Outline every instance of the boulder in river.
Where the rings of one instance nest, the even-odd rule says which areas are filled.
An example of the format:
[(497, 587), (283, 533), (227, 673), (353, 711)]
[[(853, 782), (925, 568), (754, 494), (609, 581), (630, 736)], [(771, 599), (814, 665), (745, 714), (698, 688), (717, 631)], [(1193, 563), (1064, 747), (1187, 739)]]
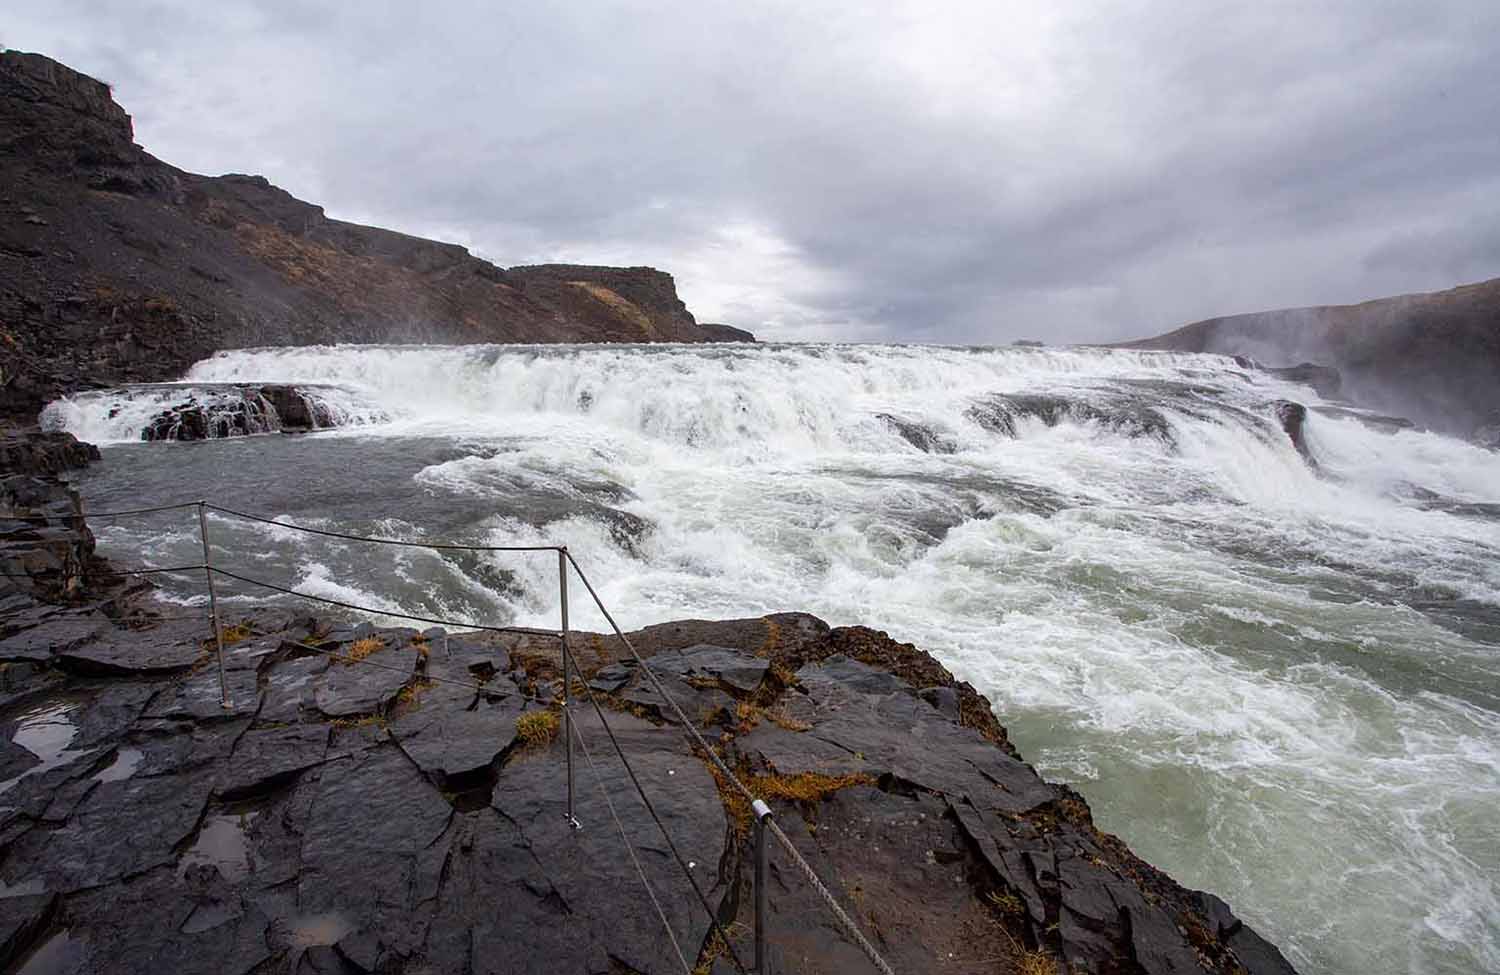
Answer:
[(1304, 405), (1293, 401), (1279, 400), (1273, 404), (1279, 424), (1290, 439), (1297, 452), (1312, 469), (1318, 469), (1318, 464), (1307, 443), (1305, 429), (1308, 411)]

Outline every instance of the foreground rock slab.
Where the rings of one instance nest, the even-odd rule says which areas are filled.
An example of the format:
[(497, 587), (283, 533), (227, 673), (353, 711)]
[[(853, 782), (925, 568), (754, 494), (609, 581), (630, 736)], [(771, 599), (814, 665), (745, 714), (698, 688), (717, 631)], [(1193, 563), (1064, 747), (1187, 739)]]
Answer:
[[(149, 604), (123, 598), (72, 636), (34, 606), (7, 616), (12, 673), (0, 718), (0, 931), (7, 970), (33, 963), (59, 973), (683, 972), (731, 972), (752, 957), (752, 847), (748, 804), (683, 731), (680, 708), (755, 795), (766, 800), (793, 843), (897, 971), (1018, 970), (1024, 963), (1057, 972), (1290, 973), (1290, 965), (1215, 897), (1183, 889), (1094, 827), (1081, 796), (1043, 781), (1013, 750), (985, 700), (923, 653), (861, 628), (833, 630), (807, 615), (662, 625), (634, 634), (660, 689), (615, 639), (575, 634), (583, 672), (564, 715), (557, 641), (532, 634), (465, 635), (340, 624), (276, 611), (236, 621), (224, 671), (231, 703), (225, 708), (211, 644), (192, 625), (150, 624)], [(868, 964), (791, 861), (778, 849), (771, 854), (768, 929), (779, 972), (865, 971)], [(567, 728), (572, 724), (575, 780), (569, 808)]]

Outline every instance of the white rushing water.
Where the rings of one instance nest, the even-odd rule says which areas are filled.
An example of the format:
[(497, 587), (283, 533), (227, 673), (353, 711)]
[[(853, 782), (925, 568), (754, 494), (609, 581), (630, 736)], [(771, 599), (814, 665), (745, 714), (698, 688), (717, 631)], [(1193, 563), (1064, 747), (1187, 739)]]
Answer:
[[(419, 466), (410, 476), (426, 495), (474, 506), (474, 539), (567, 542), (624, 626), (803, 609), (838, 625), (865, 623), (929, 650), (989, 697), (1027, 759), (1087, 795), (1101, 824), (1185, 884), (1218, 892), (1307, 972), (1500, 972), (1500, 483), (1500, 455), (1428, 432), (1381, 432), (1352, 418), (1310, 413), (1306, 439), (1320, 470), (1311, 469), (1278, 426), (1275, 400), (1322, 405), (1316, 394), (1215, 356), (1091, 350), (838, 346), (725, 347), (321, 347), (224, 352), (193, 367), (186, 382), (333, 383), (348, 392), (350, 410), (390, 422), (317, 436), (326, 451), (440, 437), (476, 446)], [(496, 588), (460, 564), (403, 555), (389, 586), (368, 581), (311, 547), (296, 556), (297, 586), (385, 609), (420, 606), (551, 627), (557, 618), (555, 567), (540, 559), (494, 558), (519, 584)], [(49, 415), (87, 440), (133, 440), (148, 417), (106, 417), (106, 398), (59, 403)], [(192, 539), (102, 534), (103, 540), (149, 553)], [(555, 518), (519, 517), (516, 498), (560, 498)], [(375, 515), (329, 501), (325, 524), (369, 523)], [(388, 532), (422, 531), (418, 513), (383, 510)], [(266, 548), (311, 544), (271, 527), (257, 536)], [(604, 627), (576, 592), (575, 626)], [(647, 531), (623, 531), (609, 511), (644, 520)], [(996, 422), (996, 395), (1011, 395), (1006, 422)]]

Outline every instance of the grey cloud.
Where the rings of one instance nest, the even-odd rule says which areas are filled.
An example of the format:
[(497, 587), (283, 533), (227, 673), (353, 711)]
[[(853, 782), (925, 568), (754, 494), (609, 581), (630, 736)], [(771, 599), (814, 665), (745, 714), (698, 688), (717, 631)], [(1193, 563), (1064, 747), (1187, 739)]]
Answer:
[(963, 6), (823, 4), (360, 4), (149, 2), (103, 8), (76, 0), (21, 0), (4, 43), (41, 50), (115, 83), (147, 149), (190, 169), (258, 171), (334, 214), (458, 240), (502, 264), (551, 259), (651, 262), (675, 271), (690, 306), (772, 337), (997, 342), (1030, 335), (1056, 341), (1110, 341), (1217, 314), (1437, 288), (1500, 273), (1491, 204), (1500, 170), (1499, 8), (1487, 0), (1339, 0), (1330, 4), (1102, 2), (1056, 10), (1024, 3)]

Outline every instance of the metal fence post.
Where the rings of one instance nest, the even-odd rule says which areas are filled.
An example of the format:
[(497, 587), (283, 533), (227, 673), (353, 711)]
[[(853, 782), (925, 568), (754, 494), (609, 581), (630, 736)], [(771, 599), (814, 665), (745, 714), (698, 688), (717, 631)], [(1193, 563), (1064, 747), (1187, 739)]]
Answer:
[(210, 545), (204, 501), (198, 501), (197, 506), (204, 565), (210, 604), (211, 618), (217, 650), (218, 667), (221, 690), (221, 707), (227, 710), (232, 708), (228, 690), (225, 670), (223, 638), (217, 606), (213, 569), (211, 563)]
[(558, 561), (560, 604), (560, 638), (563, 672), (562, 706), (566, 747), (567, 803), (566, 820), (573, 829), (582, 829), (575, 815), (573, 762), (574, 750), (574, 736), (570, 704), (570, 687), (572, 678), (571, 655), (569, 643), (569, 613), (567, 580), (568, 568), (568, 555), (566, 546), (559, 546), (558, 551)]
[(754, 832), (755, 851), (754, 880), (755, 913), (754, 920), (754, 969), (757, 975), (770, 975), (770, 965), (766, 950), (765, 927), (768, 912), (767, 901), (767, 883), (766, 879), (768, 851), (766, 839), (766, 821), (771, 817), (771, 810), (763, 800), (756, 799), (752, 804), (752, 811), (755, 819)]

